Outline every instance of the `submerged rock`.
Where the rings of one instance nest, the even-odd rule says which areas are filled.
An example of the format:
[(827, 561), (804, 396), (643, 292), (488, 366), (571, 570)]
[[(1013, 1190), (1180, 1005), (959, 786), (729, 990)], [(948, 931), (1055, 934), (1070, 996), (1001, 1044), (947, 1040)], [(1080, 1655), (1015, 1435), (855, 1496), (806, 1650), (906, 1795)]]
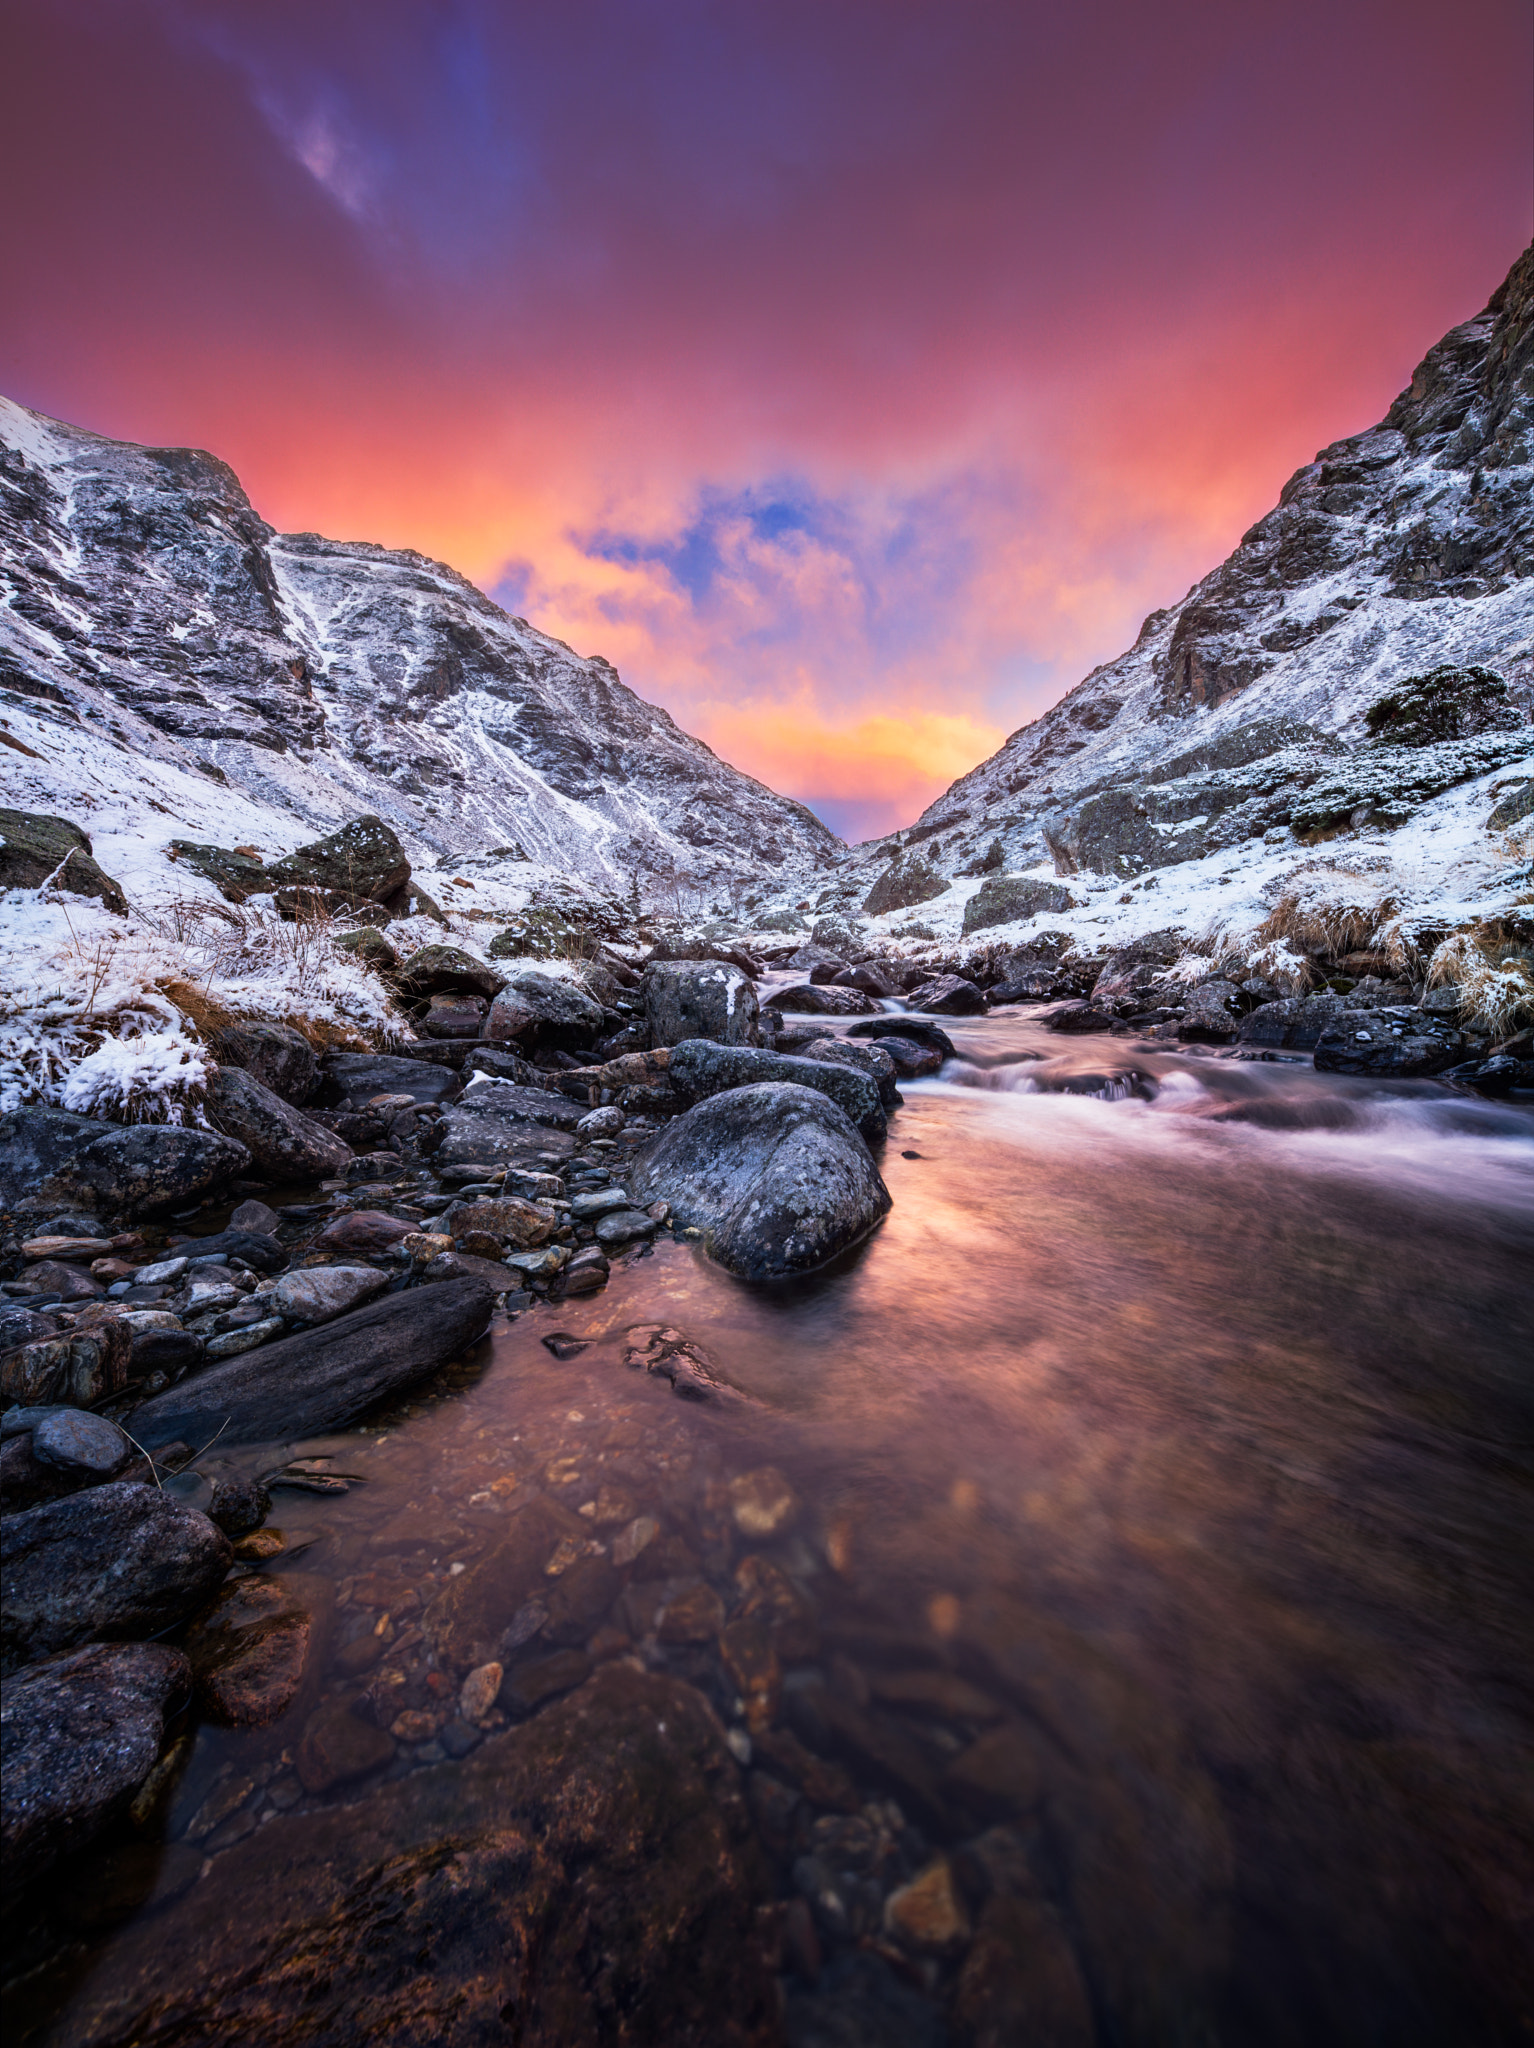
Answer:
[(186, 1646), (199, 1702), (210, 1718), (234, 1727), (266, 1726), (291, 1708), (303, 1682), (318, 1621), (330, 1604), (329, 1582), (290, 1572), (279, 1579), (254, 1571), (225, 1585), (210, 1611), (187, 1636)]
[(669, 1201), (679, 1226), (703, 1229), (712, 1255), (726, 1270), (746, 1279), (772, 1279), (812, 1270), (869, 1235), (892, 1203), (863, 1140), (843, 1111), (822, 1092), (774, 1082), (738, 1088), (703, 1101), (664, 1128), (637, 1157), (631, 1187), (636, 1202)]
[(156, 1445), (178, 1438), (201, 1442), (222, 1428), (221, 1444), (256, 1442), (275, 1437), (299, 1437), (346, 1426), (388, 1394), (432, 1372), (483, 1333), (493, 1307), (493, 1291), (476, 1278), (459, 1277), (440, 1285), (394, 1294), (328, 1323), (214, 1365), (135, 1410), (128, 1426), (143, 1444)]
[(229, 1569), (232, 1556), (227, 1539), (206, 1517), (153, 1486), (117, 1480), (7, 1517), (0, 1529), (4, 1600), (0, 1631), (5, 1671), (91, 1636), (130, 1638), (152, 1636), (185, 1618), (210, 1595)]
[(3, 1735), (3, 1833), (5, 1889), (12, 1896), (63, 1856), (87, 1843), (124, 1809), (159, 1757), (166, 1709), (185, 1693), (189, 1678), (188, 1659), (178, 1650), (157, 1643), (103, 1643), (90, 1645), (32, 1667), (7, 1683), (0, 1718)]
[[(261, 1827), (236, 1857), (219, 1859), (194, 1893), (126, 1933), (71, 2007), (71, 2038), (83, 2048), (148, 2039), (172, 2007), (185, 2039), (245, 2039), (273, 2048), (324, 2041), (521, 2042), (525, 2048), (764, 2048), (777, 2037), (776, 1988), (755, 1924), (767, 1896), (733, 1762), (714, 1714), (700, 1694), (680, 1681), (611, 1664), (525, 1725), (488, 1740), (465, 1761), (418, 1772), (339, 1806)], [(388, 1738), (351, 1717), (359, 1734), (391, 1749)]]

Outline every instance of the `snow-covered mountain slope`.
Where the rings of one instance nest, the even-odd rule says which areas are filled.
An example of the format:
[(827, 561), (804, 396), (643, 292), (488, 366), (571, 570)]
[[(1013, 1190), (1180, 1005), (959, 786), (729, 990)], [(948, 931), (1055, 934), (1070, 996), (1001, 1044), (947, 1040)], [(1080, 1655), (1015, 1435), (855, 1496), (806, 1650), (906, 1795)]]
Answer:
[[(1528, 762), (1534, 685), (1534, 248), (1521, 257), (1484, 312), (1451, 332), (1427, 356), (1379, 426), (1327, 448), (1287, 483), (1279, 503), (1179, 605), (1148, 618), (1134, 647), (1092, 675), (938, 799), (910, 830), (858, 848), (839, 881), (848, 908), (884, 876), (906, 910), (951, 937), (980, 870), (1066, 876), (1087, 895), (1153, 875), (1185, 894), (1171, 870), (1271, 867), (1323, 835), (1412, 836), (1415, 862), (1431, 861), (1431, 837), (1418, 846), (1425, 807), (1455, 811), (1444, 789), (1462, 790), (1482, 831), (1501, 772)], [(1401, 681), (1444, 665), (1484, 665), (1506, 681), (1510, 711), (1502, 726), (1450, 750), (1383, 746), (1366, 733), (1364, 712)], [(1463, 873), (1447, 894), (1464, 899)]]
[(551, 879), (603, 892), (689, 888), (699, 904), (734, 877), (795, 895), (844, 855), (842, 843), (807, 810), (734, 770), (621, 683), (615, 671), (507, 615), (454, 570), (412, 552), (275, 532), (258, 517), (230, 467), (198, 450), (145, 448), (106, 440), (0, 400), (0, 730), (33, 751), (0, 748), (5, 804), (65, 814), (110, 838), (254, 840), (270, 858), (361, 812), (377, 812), (399, 831), (419, 869), (473, 870), (509, 901)]

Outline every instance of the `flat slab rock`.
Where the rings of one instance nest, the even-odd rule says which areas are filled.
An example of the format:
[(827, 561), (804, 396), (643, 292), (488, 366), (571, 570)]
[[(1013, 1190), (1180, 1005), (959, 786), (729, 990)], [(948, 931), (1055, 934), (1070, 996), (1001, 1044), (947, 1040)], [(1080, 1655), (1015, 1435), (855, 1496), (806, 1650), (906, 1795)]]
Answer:
[(429, 1374), (481, 1335), (492, 1313), (494, 1292), (479, 1279), (464, 1276), (439, 1285), (396, 1293), (327, 1323), (212, 1366), (139, 1407), (128, 1422), (132, 1434), (149, 1447), (179, 1438), (194, 1443), (208, 1440), (222, 1427), (221, 1445), (318, 1434), (351, 1423), (391, 1392)]
[(151, 1485), (116, 1480), (9, 1516), (0, 1525), (0, 1582), (3, 1586), (0, 1650), (5, 1672), (90, 1637), (145, 1638), (170, 1628), (196, 1610), (221, 1582), (233, 1561), (228, 1539), (207, 1517)]
[(3, 1737), (3, 1788), (0, 1792), (0, 1838), (3, 1842), (6, 1894), (12, 1895), (64, 1855), (85, 1845), (124, 1809), (159, 1757), (166, 1709), (185, 1696), (191, 1675), (188, 1660), (180, 1650), (153, 1643), (97, 1643), (39, 1663), (8, 1682), (0, 1709), (0, 1733)]
[(122, 1936), (70, 2005), (67, 2036), (74, 2048), (105, 2048), (153, 2039), (244, 2040), (281, 2048), (325, 2042), (462, 2043), (518, 2040), (526, 2048), (765, 2048), (779, 2039), (775, 1985), (753, 1925), (767, 1895), (734, 1765), (713, 1712), (698, 1692), (676, 1679), (611, 1664), (525, 1725), (490, 1739), (466, 1762), (421, 1771), (341, 1806), (269, 1823), (182, 1899)]
[(891, 1208), (891, 1198), (860, 1135), (841, 1109), (824, 1094), (794, 1085), (771, 1083), (736, 1088), (704, 1101), (671, 1122), (638, 1154), (630, 1184), (636, 1205), (667, 1199), (679, 1226), (704, 1230), (711, 1255), (728, 1271), (746, 1280), (778, 1279), (813, 1270), (866, 1237)]

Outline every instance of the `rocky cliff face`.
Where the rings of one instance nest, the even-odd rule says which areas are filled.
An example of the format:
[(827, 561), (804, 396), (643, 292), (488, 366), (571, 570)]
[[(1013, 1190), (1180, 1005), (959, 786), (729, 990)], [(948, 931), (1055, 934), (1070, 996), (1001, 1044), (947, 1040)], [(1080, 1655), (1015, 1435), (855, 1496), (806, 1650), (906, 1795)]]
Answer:
[[(932, 804), (911, 830), (859, 849), (846, 878), (868, 888), (890, 871), (919, 869), (929, 899), (936, 879), (1051, 862), (1057, 873), (1135, 876), (1263, 837), (1398, 825), (1431, 796), (1528, 755), (1534, 684), (1534, 248), (1524, 254), (1485, 310), (1434, 347), (1378, 427), (1328, 447), (1288, 482), (1277, 505), (1179, 605), (1148, 618), (1134, 647), (1090, 677)], [(1509, 687), (1503, 716), (1462, 719), (1460, 736), (1432, 746), (1393, 747), (1369, 737), (1366, 710), (1404, 679), (1443, 666), (1490, 668)]]
[[(808, 811), (737, 772), (625, 687), (607, 661), (584, 657), (501, 610), (455, 571), (413, 552), (276, 532), (256, 514), (231, 468), (204, 452), (117, 444), (0, 401), (0, 700), (72, 737), (57, 753), (65, 765), (91, 755), (99, 783), (114, 756), (204, 777), (212, 819), (220, 781), (275, 811), (291, 841), (359, 812), (378, 812), (415, 845), (456, 861), (471, 853), (620, 889), (634, 873), (682, 876), (701, 888), (742, 872), (789, 891), (842, 856), (842, 844)], [(30, 808), (73, 810), (68, 774), (57, 791), (30, 790)]]

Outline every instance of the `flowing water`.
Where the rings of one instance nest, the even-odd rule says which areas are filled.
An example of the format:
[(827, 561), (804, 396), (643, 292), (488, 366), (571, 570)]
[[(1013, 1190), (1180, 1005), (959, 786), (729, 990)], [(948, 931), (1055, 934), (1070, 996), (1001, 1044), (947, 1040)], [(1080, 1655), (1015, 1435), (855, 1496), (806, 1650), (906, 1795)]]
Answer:
[[(779, 1896), (811, 1901), (782, 1957), (790, 2040), (1423, 2045), (1531, 2038), (1531, 1444), (1534, 1440), (1534, 1118), (1423, 1083), (1384, 1086), (1315, 1075), (1306, 1064), (1053, 1037), (1020, 1009), (948, 1026), (961, 1054), (936, 1081), (907, 1086), (882, 1165), (895, 1207), (871, 1242), (810, 1282), (772, 1292), (736, 1285), (682, 1241), (625, 1262), (604, 1294), (503, 1319), (467, 1362), (367, 1431), (299, 1447), (364, 1480), (343, 1497), (278, 1496), (288, 1570), (335, 1601), (319, 1685), (402, 1731), (383, 1774), (454, 1769), (456, 1672), (422, 1617), (534, 1499), (557, 1504), (610, 1560), (618, 1531), (657, 1524), (645, 1554), (597, 1579), (553, 1655), (630, 1655), (695, 1682), (737, 1731)], [(50, 2042), (98, 2037), (80, 2017), (156, 1913), (195, 1911), (198, 1872), (251, 1854), (266, 1818), (360, 1795), (305, 1792), (291, 1764), (314, 1681), (293, 1718), (258, 1734), (190, 1728), (188, 1772), (165, 1810), (158, 1893), (146, 1905), (75, 1898), (72, 1928), (17, 2010)], [(785, 1649), (775, 1724), (850, 1775), (886, 1850), (860, 1862), (811, 1799), (794, 1812), (759, 1711), (754, 1745), (713, 1637), (748, 1552), (771, 1559), (794, 1587), (807, 1626)], [(993, 2010), (958, 1938), (904, 1964), (882, 1927), (884, 1894), (944, 1852), (971, 1920), (1009, 1856), (1047, 1954)], [(624, 1361), (632, 1326), (680, 1330), (733, 1393), (697, 1405)], [(741, 1533), (729, 1480), (766, 1465), (786, 1476), (796, 1504), (780, 1526)], [(508, 1669), (552, 1655), (524, 1589), (507, 1589)], [(861, 1953), (898, 1988), (876, 2018), (850, 1994), (846, 1958)], [(667, 1630), (668, 1599), (703, 1624)]]

